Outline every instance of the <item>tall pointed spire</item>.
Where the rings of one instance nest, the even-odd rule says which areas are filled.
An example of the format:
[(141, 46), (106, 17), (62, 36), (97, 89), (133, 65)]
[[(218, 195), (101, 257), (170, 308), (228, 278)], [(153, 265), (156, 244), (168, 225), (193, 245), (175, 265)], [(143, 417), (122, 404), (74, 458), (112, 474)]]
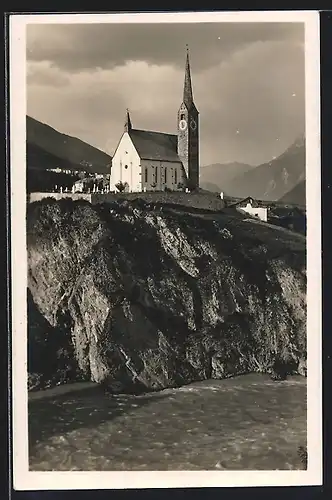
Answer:
[(132, 126), (129, 111), (127, 107), (126, 114), (126, 118), (124, 128), (125, 132), (130, 132), (132, 130)]
[(185, 75), (184, 86), (183, 101), (186, 105), (189, 109), (193, 103), (193, 96), (191, 78), (190, 68), (189, 55), (189, 49), (187, 44), (186, 46), (187, 51), (186, 58)]

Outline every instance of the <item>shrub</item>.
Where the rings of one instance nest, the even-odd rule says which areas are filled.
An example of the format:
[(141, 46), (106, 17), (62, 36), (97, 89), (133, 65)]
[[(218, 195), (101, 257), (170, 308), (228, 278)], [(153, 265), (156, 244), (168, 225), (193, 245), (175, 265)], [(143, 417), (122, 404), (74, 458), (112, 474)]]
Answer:
[(191, 191), (195, 191), (197, 190), (197, 186), (195, 184), (192, 180), (188, 179), (186, 183), (186, 187)]
[(54, 191), (55, 186), (71, 189), (74, 183), (79, 179), (79, 175), (62, 173), (58, 173), (50, 171), (44, 170), (27, 170), (26, 187), (28, 193), (41, 191), (42, 192), (50, 192)]
[(115, 186), (120, 193), (124, 192), (128, 186), (128, 183), (127, 182), (123, 183), (122, 181), (119, 181)]

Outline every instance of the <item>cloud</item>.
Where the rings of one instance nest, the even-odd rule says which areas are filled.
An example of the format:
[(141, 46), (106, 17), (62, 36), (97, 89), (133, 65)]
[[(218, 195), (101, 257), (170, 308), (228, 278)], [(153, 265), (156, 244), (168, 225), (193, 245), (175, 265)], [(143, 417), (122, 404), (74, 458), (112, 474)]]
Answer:
[[(40, 80), (31, 79), (28, 88), (28, 113), (40, 120), (50, 124), (61, 131), (72, 135), (76, 135), (104, 150), (112, 152), (116, 146), (123, 129), (125, 108), (129, 107), (134, 125), (138, 128), (157, 129), (164, 130), (175, 129), (176, 123), (175, 119), (181, 93), (183, 73), (169, 66), (162, 66), (150, 65), (144, 61), (129, 62), (122, 66), (117, 67), (112, 70), (99, 70), (92, 72), (84, 72), (71, 74), (67, 79), (67, 86), (61, 88), (54, 85), (52, 89), (48, 85), (40, 86)], [(170, 113), (171, 108), (175, 110)]]
[(219, 63), (247, 45), (259, 41), (265, 42), (279, 40), (304, 43), (304, 28), (302, 23), (223, 23), (145, 24), (109, 24), (39, 25), (27, 25), (27, 58), (32, 61), (50, 61), (55, 65), (67, 71), (77, 71), (98, 68), (112, 68), (123, 64), (128, 60), (141, 60), (143, 55), (145, 61), (152, 64), (172, 64), (182, 69), (185, 44), (189, 44), (197, 70)]
[(28, 64), (27, 71), (27, 84), (34, 86), (48, 86), (55, 87), (67, 85), (69, 83), (69, 79), (67, 75), (62, 72), (57, 68), (53, 66), (49, 63), (45, 61), (40, 62)]
[[(124, 27), (124, 32), (110, 33), (109, 29), (81, 26), (42, 26), (29, 32), (28, 86), (28, 114), (64, 132), (78, 137), (110, 153), (114, 151), (123, 129), (125, 108), (129, 107), (134, 127), (175, 133), (177, 112), (182, 98), (184, 71), (184, 51), (173, 49), (192, 33), (197, 33), (198, 26), (181, 32), (181, 27), (168, 27), (168, 46), (165, 40), (165, 27), (154, 25), (141, 41), (138, 36), (141, 28), (135, 25), (132, 32)], [(259, 30), (249, 26), (240, 27), (232, 25), (219, 27), (204, 25), (201, 32), (215, 38), (212, 44), (208, 39), (201, 43), (192, 35), (198, 50), (191, 49), (192, 75), (195, 101), (200, 113), (201, 163), (236, 161), (258, 164), (282, 153), (304, 128), (304, 52), (298, 26), (272, 25), (259, 26)], [(32, 49), (38, 40), (40, 48), (38, 54)], [(224, 41), (217, 51), (218, 34)], [(44, 43), (40, 43), (42, 31), (47, 29), (44, 33)], [(92, 35), (97, 39), (94, 45), (90, 44)], [(121, 44), (126, 34), (128, 38), (126, 44)]]
[[(304, 57), (302, 49), (295, 45), (290, 45), (285, 42), (271, 42), (267, 43), (257, 42), (236, 53), (230, 61), (214, 67), (198, 75), (195, 92), (196, 100), (204, 111), (201, 117), (202, 132), (205, 139), (202, 145), (202, 155), (210, 156), (209, 151), (219, 151), (212, 155), (217, 162), (220, 157), (225, 161), (240, 161), (257, 164), (269, 160), (272, 156), (281, 154), (290, 144), (297, 134), (304, 130)], [(295, 100), (292, 95), (295, 90), (297, 96)]]

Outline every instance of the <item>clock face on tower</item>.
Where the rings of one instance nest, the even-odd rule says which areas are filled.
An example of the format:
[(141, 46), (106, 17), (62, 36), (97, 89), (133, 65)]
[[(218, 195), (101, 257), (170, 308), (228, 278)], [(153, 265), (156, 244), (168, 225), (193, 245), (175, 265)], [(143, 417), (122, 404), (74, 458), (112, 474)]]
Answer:
[(190, 124), (190, 126), (192, 130), (196, 130), (197, 126), (197, 125), (194, 119), (191, 119)]
[(181, 119), (179, 123), (179, 127), (181, 130), (185, 130), (187, 127), (187, 122), (183, 119), (182, 120)]

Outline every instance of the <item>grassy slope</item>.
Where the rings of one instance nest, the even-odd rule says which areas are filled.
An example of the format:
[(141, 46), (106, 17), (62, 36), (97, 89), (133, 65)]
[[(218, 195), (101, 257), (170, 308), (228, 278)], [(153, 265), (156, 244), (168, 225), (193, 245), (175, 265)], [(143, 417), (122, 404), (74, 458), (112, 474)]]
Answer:
[(208, 191), (215, 193), (219, 193), (222, 191), (220, 187), (214, 183), (208, 182), (201, 181), (203, 182), (200, 182), (200, 187), (205, 190)]
[(29, 404), (30, 446), (30, 466), (32, 470), (194, 470), (204, 469), (227, 470), (301, 469), (303, 466), (297, 452), (299, 446), (306, 446), (306, 383), (303, 377), (293, 377), (284, 382), (273, 382), (263, 375), (248, 375), (221, 381), (207, 381), (193, 384), (177, 389), (169, 389), (156, 393), (138, 396), (122, 395), (111, 397), (102, 394), (101, 389), (83, 387), (80, 392), (58, 395), (58, 389), (45, 391), (44, 398), (32, 399)]

